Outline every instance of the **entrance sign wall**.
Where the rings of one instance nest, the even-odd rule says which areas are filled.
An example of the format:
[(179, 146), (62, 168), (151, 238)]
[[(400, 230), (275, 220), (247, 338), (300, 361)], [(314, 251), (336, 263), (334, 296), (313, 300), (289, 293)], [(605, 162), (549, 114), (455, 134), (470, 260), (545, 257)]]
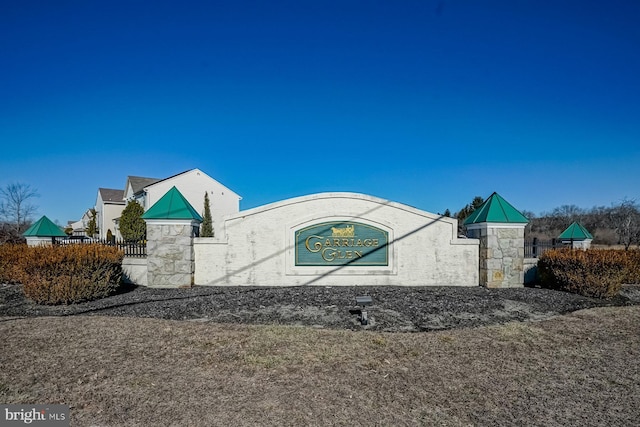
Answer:
[(406, 205), (356, 193), (322, 193), (287, 200), (244, 211), (224, 218), (217, 236), (213, 238), (194, 238), (194, 283), (198, 285), (295, 286), (304, 285), (345, 286), (349, 285), (444, 286), (479, 286), (479, 240), (457, 237), (457, 220), (425, 212)]

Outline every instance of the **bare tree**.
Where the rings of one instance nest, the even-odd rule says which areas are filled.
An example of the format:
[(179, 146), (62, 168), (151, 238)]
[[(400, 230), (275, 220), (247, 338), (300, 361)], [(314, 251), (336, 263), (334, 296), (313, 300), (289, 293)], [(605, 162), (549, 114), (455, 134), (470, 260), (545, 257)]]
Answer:
[(626, 250), (633, 244), (640, 244), (640, 209), (635, 201), (635, 200), (624, 199), (620, 204), (613, 207), (610, 214), (611, 227), (614, 229), (618, 239), (618, 243), (624, 245)]
[(33, 199), (39, 196), (36, 190), (28, 184), (20, 183), (11, 183), (0, 189), (0, 217), (6, 222), (10, 224), (16, 233), (20, 233), (26, 226), (31, 219), (32, 215), (36, 212), (38, 207), (32, 203)]
[(534, 237), (555, 238), (574, 221), (581, 222), (587, 211), (575, 205), (563, 205), (554, 209), (550, 212), (543, 212), (539, 218), (530, 218), (530, 227), (527, 231)]

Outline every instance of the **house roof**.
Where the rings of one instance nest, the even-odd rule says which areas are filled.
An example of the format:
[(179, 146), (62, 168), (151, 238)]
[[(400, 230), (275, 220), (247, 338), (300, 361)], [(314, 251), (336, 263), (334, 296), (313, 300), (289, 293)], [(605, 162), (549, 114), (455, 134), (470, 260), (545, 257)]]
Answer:
[(197, 168), (193, 168), (173, 175), (163, 179), (159, 179), (144, 186), (145, 188), (154, 185), (174, 178), (191, 172), (196, 172), (202, 174), (211, 180), (217, 183), (223, 187), (228, 191), (234, 194), (240, 199), (242, 199), (242, 197), (210, 176), (204, 172)]
[(526, 217), (499, 195), (499, 194), (495, 192), (464, 221), (464, 225), (474, 224), (486, 222), (495, 223), (528, 223), (529, 221)]
[(45, 215), (27, 229), (23, 234), (24, 237), (66, 237), (66, 234), (55, 224), (49, 219)]
[(142, 215), (142, 219), (181, 219), (202, 221), (202, 217), (198, 213), (174, 185), (173, 187)]
[(160, 181), (163, 179), (132, 176), (128, 176), (128, 181), (132, 188), (133, 193), (136, 194), (142, 191), (145, 187)]
[(165, 181), (173, 178), (187, 173), (192, 171), (196, 170), (196, 168), (192, 168), (192, 169), (187, 170), (173, 175), (166, 178), (161, 179), (151, 184), (147, 184), (149, 185), (156, 184), (154, 183)]
[(110, 202), (115, 203), (124, 204), (123, 197), (124, 199), (124, 190), (115, 189), (99, 188), (100, 196), (103, 202)]
[(580, 224), (574, 221), (571, 225), (560, 234), (559, 239), (564, 240), (580, 240), (593, 239), (593, 236)]

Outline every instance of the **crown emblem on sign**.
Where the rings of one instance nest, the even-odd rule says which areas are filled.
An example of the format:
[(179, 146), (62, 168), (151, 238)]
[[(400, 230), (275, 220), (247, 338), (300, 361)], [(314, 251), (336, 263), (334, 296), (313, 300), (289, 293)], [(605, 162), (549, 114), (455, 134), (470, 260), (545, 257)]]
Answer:
[(354, 225), (349, 225), (351, 226), (346, 226), (342, 228), (331, 227), (332, 233), (332, 237), (353, 237), (355, 236)]

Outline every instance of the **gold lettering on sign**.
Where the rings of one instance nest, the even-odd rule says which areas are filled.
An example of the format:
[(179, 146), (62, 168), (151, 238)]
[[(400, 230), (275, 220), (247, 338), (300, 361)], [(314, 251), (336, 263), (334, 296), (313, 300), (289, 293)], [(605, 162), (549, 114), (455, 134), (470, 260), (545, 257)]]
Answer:
[(326, 247), (321, 250), (321, 255), (324, 261), (331, 262), (337, 259), (348, 259), (361, 258), (363, 255), (361, 251), (343, 251), (334, 249), (331, 247)]
[(354, 237), (355, 234), (354, 225), (349, 225), (351, 226), (346, 226), (342, 228), (331, 227), (332, 233), (332, 237)]
[(320, 239), (324, 238), (322, 236), (318, 236), (312, 235), (307, 238), (305, 242), (305, 246), (307, 250), (313, 253), (320, 251), (322, 249), (323, 245), (320, 241), (316, 241), (312, 243), (312, 239)]
[(335, 247), (375, 247), (379, 246), (379, 239), (357, 239), (353, 238), (349, 239), (343, 238), (342, 239), (336, 238), (331, 239), (316, 235), (311, 235), (306, 238), (305, 242), (305, 246), (307, 250), (313, 253), (318, 252), (324, 248)]
[[(326, 222), (298, 231), (296, 235), (296, 265), (325, 265), (329, 263), (344, 265), (355, 263), (354, 265), (387, 265), (387, 256), (386, 247), (387, 233), (372, 226), (334, 222)], [(360, 237), (356, 234), (356, 225), (358, 225), (358, 233)], [(378, 252), (381, 246), (384, 251)], [(320, 234), (310, 234), (315, 232)]]

